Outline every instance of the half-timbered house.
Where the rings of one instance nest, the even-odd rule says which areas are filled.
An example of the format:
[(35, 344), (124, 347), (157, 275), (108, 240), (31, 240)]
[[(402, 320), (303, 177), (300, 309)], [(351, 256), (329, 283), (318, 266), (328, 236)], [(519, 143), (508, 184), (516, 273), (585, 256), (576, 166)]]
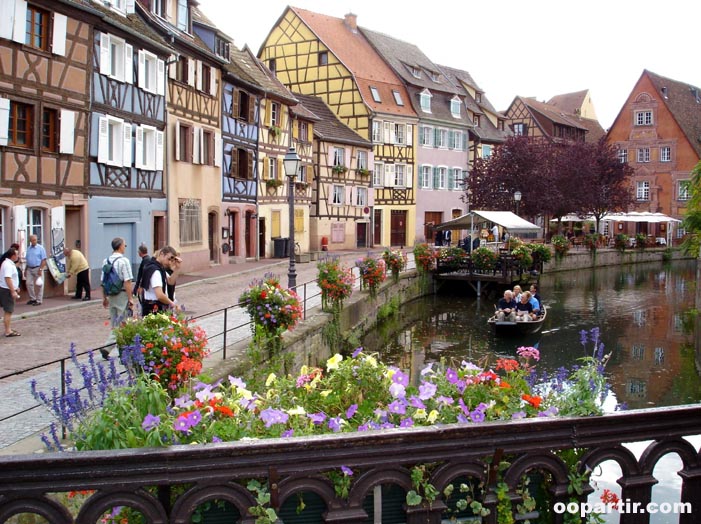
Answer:
[[(535, 98), (516, 96), (504, 113), (512, 133), (517, 136), (527, 136), (530, 140), (560, 143), (571, 141), (596, 142), (604, 136), (605, 132), (596, 118), (586, 117), (580, 112), (567, 113), (566, 109), (576, 109), (568, 104), (566, 108), (561, 106), (564, 100), (572, 97), (565, 95), (559, 95), (551, 100), (554, 102), (539, 102)], [(591, 108), (586, 115), (595, 115), (590, 98), (588, 104)]]
[[(55, 0), (0, 0), (0, 249), (3, 253), (13, 242), (19, 242), (23, 253), (28, 235), (35, 234), (49, 255), (58, 254), (61, 258), (64, 244), (85, 250), (89, 238), (86, 187), (89, 99), (91, 43), (92, 34), (90, 10), (74, 2)], [(64, 286), (47, 277), (44, 294), (48, 296), (64, 293)]]
[[(384, 34), (361, 28), (364, 36), (369, 40), (373, 47), (404, 83), (410, 98), (405, 102), (411, 105), (419, 118), (416, 152), (417, 179), (416, 192), (416, 217), (415, 230), (416, 240), (420, 242), (435, 242), (433, 226), (464, 214), (467, 206), (463, 200), (464, 180), (468, 170), (468, 130), (471, 126), (464, 101), (464, 91), (459, 85), (455, 84), (416, 46)], [(400, 95), (393, 92), (395, 99)]]
[(173, 49), (167, 68), (167, 124), (165, 156), (168, 221), (168, 243), (181, 253), (186, 268), (191, 269), (206, 267), (213, 263), (219, 263), (223, 254), (220, 248), (221, 206), (221, 100), (220, 96), (221, 70), (229, 58), (210, 49), (194, 31), (192, 10), (197, 3), (193, 0), (176, 0), (148, 1), (142, 0), (143, 8), (150, 27), (168, 40)]
[(361, 136), (374, 143), (374, 167), (372, 175), (375, 197), (371, 215), (373, 227), (372, 245), (412, 246), (415, 238), (416, 205), (415, 180), (415, 136), (418, 119), (409, 101), (409, 96), (403, 83), (379, 56), (359, 30), (355, 15), (347, 15), (343, 20), (288, 6), (271, 30), (260, 49), (259, 56), (287, 87), (296, 92), (321, 97), (338, 117)]
[(138, 263), (137, 248), (141, 242), (154, 249), (166, 242), (166, 191), (164, 153), (166, 110), (165, 90), (166, 86), (165, 65), (171, 51), (163, 39), (146, 25), (141, 8), (137, 14), (134, 3), (93, 0), (92, 7), (98, 14), (91, 37), (91, 99), (88, 192), (90, 199), (89, 213), (91, 238), (100, 240), (91, 242), (88, 252), (94, 280), (98, 279), (102, 260), (111, 253), (110, 239), (119, 236), (125, 239), (127, 247), (126, 254), (133, 264)]
[(371, 143), (343, 123), (321, 98), (295, 93), (295, 97), (318, 118), (314, 125), (313, 132), (300, 119), (294, 138), (298, 150), (313, 150), (311, 165), (302, 167), (304, 171), (300, 173), (301, 189), (311, 188), (311, 203), (309, 235), (311, 250), (319, 250), (325, 245), (335, 249), (365, 248), (371, 246), (371, 232), (370, 211), (374, 203), (374, 192), (371, 182), (371, 176), (374, 166), (374, 156)]
[[(691, 171), (701, 159), (701, 88), (644, 70), (615, 119), (607, 135), (607, 142), (618, 147), (620, 161), (628, 163), (634, 170), (631, 189), (635, 199), (633, 211), (660, 212), (678, 219), (684, 218), (690, 197)], [(620, 232), (631, 234), (642, 233), (659, 237), (666, 237), (668, 224), (664, 222), (656, 224), (640, 222), (634, 224), (619, 224)], [(683, 228), (677, 226), (672, 237), (679, 241), (686, 233)]]

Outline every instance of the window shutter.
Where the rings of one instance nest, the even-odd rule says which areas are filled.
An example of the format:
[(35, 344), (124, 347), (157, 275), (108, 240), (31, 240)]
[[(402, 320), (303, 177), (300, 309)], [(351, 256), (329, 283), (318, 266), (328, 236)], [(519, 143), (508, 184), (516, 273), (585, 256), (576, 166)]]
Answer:
[(249, 151), (250, 152), (247, 152), (248, 165), (247, 172), (247, 178), (252, 179), (254, 178), (254, 157), (253, 153)]
[(189, 86), (194, 87), (195, 87), (195, 73), (196, 69), (194, 60), (190, 58), (187, 59), (188, 63), (188, 73), (187, 82)]
[(221, 133), (217, 132), (214, 136), (214, 166), (221, 167), (222, 163), (222, 153), (223, 149), (222, 138)]
[(231, 176), (239, 177), (239, 150), (233, 146), (229, 154), (230, 162), (228, 173)]
[(353, 198), (352, 200), (353, 192), (353, 186), (345, 186), (344, 189), (344, 193), (345, 200), (344, 204), (349, 205), (354, 205)]
[(0, 146), (4, 146), (8, 144), (9, 136), (9, 124), (10, 104), (10, 100), (6, 98), (0, 98)]
[(331, 206), (334, 204), (333, 198), (334, 196), (334, 185), (332, 184), (327, 185), (329, 192), (327, 200), (328, 205)]
[(448, 176), (447, 189), (452, 190), (455, 188), (455, 176), (456, 170), (452, 169), (448, 169)]
[(348, 168), (352, 167), (351, 166), (351, 149), (352, 148), (348, 147), (344, 149), (344, 165)]
[(449, 149), (455, 149), (455, 131), (451, 129), (451, 130), (448, 131), (448, 145)]
[(390, 129), (391, 123), (389, 122), (383, 122), (384, 129), (383, 142), (386, 143), (390, 143), (391, 141)]
[(129, 44), (125, 44), (125, 53), (124, 74), (125, 76), (124, 81), (129, 84), (133, 84), (134, 79), (133, 68), (133, 47)]
[(75, 113), (74, 111), (62, 109), (60, 112), (60, 131), (59, 152), (65, 154), (74, 154), (75, 123)]
[(333, 147), (329, 147), (328, 154), (327, 165), (331, 167), (332, 166), (334, 165), (334, 149)]
[(143, 128), (137, 125), (135, 133), (135, 155), (134, 164), (137, 169), (143, 169), (147, 167), (143, 164), (144, 152)]
[(105, 117), (100, 117), (98, 125), (98, 163), (106, 163), (109, 158), (109, 132), (108, 119)]
[(256, 112), (257, 100), (253, 98), (255, 97), (249, 95), (249, 111), (247, 123), (256, 123)]
[(170, 0), (166, 0), (165, 3), (165, 11), (166, 19), (174, 25), (172, 6), (172, 2)]
[(374, 192), (375, 194), (375, 189), (373, 188), (369, 188), (367, 189), (368, 199), (368, 206), (372, 207), (375, 203), (375, 197)]
[(210, 93), (208, 93), (212, 96), (217, 96), (217, 84), (216, 71), (214, 67), (210, 67)]
[(407, 165), (405, 171), (405, 187), (408, 188), (412, 188), (413, 186), (413, 165)]
[(394, 164), (385, 164), (385, 168), (384, 187), (394, 187), (394, 174), (395, 168)]
[(186, 153), (186, 158), (183, 160), (193, 163), (193, 149), (194, 147), (193, 142), (195, 137), (196, 129), (192, 127), (188, 127), (187, 144), (185, 149)]
[(171, 54), (168, 59), (169, 65), (167, 66), (168, 68), (168, 77), (171, 79), (176, 79), (177, 77), (177, 69), (179, 65), (179, 63), (174, 54)]
[(157, 62), (156, 87), (156, 91), (157, 95), (164, 96), (165, 94), (165, 61), (158, 59)]
[(438, 147), (440, 142), (440, 132), (438, 128), (434, 128), (434, 141), (433, 143), (434, 147)]
[(433, 179), (432, 188), (434, 189), (438, 189), (439, 187), (439, 168), (435, 167), (433, 167)]
[(231, 112), (233, 117), (238, 118), (240, 109), (239, 110), (240, 104), (240, 99), (241, 93), (240, 89), (234, 88), (232, 92), (232, 103)]
[(175, 134), (174, 132), (175, 147), (174, 156), (176, 161), (180, 161), (181, 160), (180, 155), (180, 125), (179, 121), (175, 121)]
[(281, 158), (277, 158), (276, 161), (276, 167), (275, 178), (279, 179), (280, 180), (285, 181), (284, 170), (283, 164)]
[(143, 88), (145, 87), (146, 79), (146, 62), (145, 58), (146, 58), (144, 50), (138, 50), (138, 67), (137, 76), (138, 78), (137, 83), (138, 87)]
[(27, 4), (26, 0), (16, 0), (14, 8), (14, 21), (12, 37), (13, 41), (23, 44), (26, 42), (26, 22)]
[(390, 139), (389, 143), (393, 144), (397, 144), (396, 129), (397, 124), (390, 124)]
[(200, 164), (201, 162), (200, 152), (201, 152), (202, 133), (202, 129), (196, 126), (194, 129), (193, 143), (192, 154), (192, 164)]
[(5, 16), (0, 17), (0, 38), (11, 40), (13, 36), (14, 20), (15, 0), (0, 0), (0, 12), (5, 13)]
[(132, 125), (124, 122), (123, 127), (124, 144), (123, 147), (123, 157), (122, 166), (132, 166)]
[(61, 56), (65, 56), (67, 18), (65, 15), (58, 13), (53, 13), (53, 24), (52, 47), (52, 53)]
[(156, 171), (162, 171), (164, 164), (164, 160), (163, 156), (164, 154), (164, 131), (156, 131), (156, 144), (155, 167)]
[(409, 146), (413, 146), (413, 127), (411, 124), (407, 124), (406, 127), (406, 145)]
[(109, 35), (105, 33), (100, 33), (100, 73), (104, 75), (111, 75), (110, 45), (110, 39)]
[(202, 63), (200, 60), (196, 60), (196, 69), (195, 86), (198, 91), (202, 91)]

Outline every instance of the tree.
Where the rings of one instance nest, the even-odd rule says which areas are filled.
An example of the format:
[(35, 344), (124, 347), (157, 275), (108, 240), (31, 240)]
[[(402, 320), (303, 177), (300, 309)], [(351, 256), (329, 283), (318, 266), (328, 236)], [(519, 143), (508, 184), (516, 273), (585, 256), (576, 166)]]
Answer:
[(700, 248), (701, 246), (701, 160), (694, 168), (691, 173), (691, 180), (689, 190), (690, 194), (690, 198), (687, 204), (687, 210), (681, 226), (686, 230), (688, 234), (682, 243), (682, 247), (686, 254), (692, 254), (696, 256), (701, 256)]
[(572, 170), (571, 174), (576, 176), (579, 196), (578, 200), (579, 204), (574, 210), (582, 216), (593, 216), (596, 222), (596, 230), (599, 231), (599, 225), (601, 220), (607, 213), (625, 211), (634, 201), (630, 183), (633, 170), (627, 163), (621, 162), (618, 156), (618, 149), (614, 146), (607, 144), (604, 137), (596, 143), (571, 143), (566, 153)]

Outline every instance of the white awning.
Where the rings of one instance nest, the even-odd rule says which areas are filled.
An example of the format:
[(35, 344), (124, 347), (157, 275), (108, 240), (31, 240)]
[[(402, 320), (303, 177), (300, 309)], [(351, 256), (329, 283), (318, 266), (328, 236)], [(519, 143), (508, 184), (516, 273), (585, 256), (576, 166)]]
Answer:
[(528, 221), (511, 212), (505, 211), (473, 211), (449, 221), (437, 225), (434, 229), (440, 230), (457, 229), (463, 229), (472, 230), (474, 222), (488, 221), (496, 224), (508, 230), (510, 234), (540, 233), (541, 227)]
[[(640, 222), (658, 223), (665, 222), (681, 222), (681, 220), (670, 217), (661, 213), (643, 212), (630, 212), (626, 213), (610, 213), (603, 216), (600, 221)], [(572, 214), (564, 215), (560, 220), (562, 222), (592, 222), (596, 220), (593, 216), (580, 216)], [(557, 222), (557, 219), (551, 219), (551, 222)]]

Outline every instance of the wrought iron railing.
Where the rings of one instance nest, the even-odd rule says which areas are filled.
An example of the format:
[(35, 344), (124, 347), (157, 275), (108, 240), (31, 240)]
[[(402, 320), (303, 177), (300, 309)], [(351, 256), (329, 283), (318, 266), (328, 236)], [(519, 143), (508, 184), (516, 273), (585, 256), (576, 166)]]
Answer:
[[(306, 522), (363, 523), (374, 522), (439, 523), (449, 518), (456, 504), (442, 495), (447, 485), (473, 481), (482, 486), (477, 497), (490, 514), (471, 521), (497, 524), (497, 486), (501, 486), (500, 512), (504, 513), (504, 486), (514, 514), (522, 496), (516, 491), (525, 474), (544, 480), (536, 513), (550, 515), (555, 523), (563, 522), (564, 516), (555, 509), (571, 507), (574, 499), (584, 503), (592, 487), (585, 485), (581, 495), (568, 493), (571, 472), (559, 451), (576, 449), (584, 451), (576, 470), (581, 474), (609, 459), (618, 463), (622, 473), (618, 481), (625, 510), (639, 502), (643, 510), (651, 500), (655, 466), (666, 453), (677, 453), (682, 462), (680, 504), (676, 509), (692, 512), (669, 516), (665, 522), (697, 523), (701, 509), (701, 453), (685, 437), (701, 434), (701, 409), (700, 405), (614, 413), (598, 417), (570, 418), (548, 418), (375, 431), (359, 433), (146, 449), (118, 450), (0, 457), (0, 523), (23, 513), (39, 514), (52, 524), (95, 523), (105, 514), (125, 505), (142, 514), (145, 522), (156, 524), (192, 522), (194, 513), (206, 523), (216, 500), (230, 513), (227, 522), (255, 523), (248, 508), (273, 508), (286, 524)], [(435, 486), (439, 495), (432, 503), (407, 506), (402, 496), (413, 488), (411, 470), (419, 465), (426, 470), (425, 484)], [(331, 473), (339, 471), (342, 465), (354, 471), (346, 493), (339, 491)], [(246, 486), (254, 478), (270, 493), (270, 502), (262, 504)], [(648, 524), (650, 514), (628, 512), (619, 514), (622, 524)], [(639, 458), (622, 444), (652, 441)], [(495, 457), (508, 458), (510, 465), (497, 476), (492, 463)], [(78, 498), (69, 495), (83, 492)]]

